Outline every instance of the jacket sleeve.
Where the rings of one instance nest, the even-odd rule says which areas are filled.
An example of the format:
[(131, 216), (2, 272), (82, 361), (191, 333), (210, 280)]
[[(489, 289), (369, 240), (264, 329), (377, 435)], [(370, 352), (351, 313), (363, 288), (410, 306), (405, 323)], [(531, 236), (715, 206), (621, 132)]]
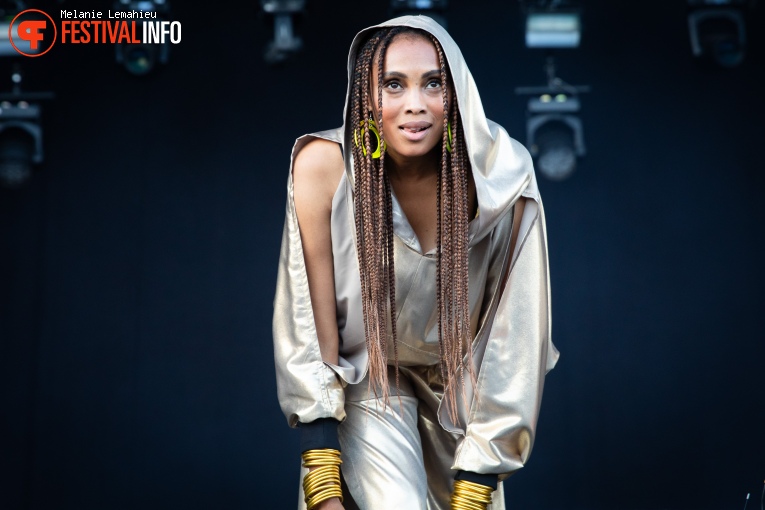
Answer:
[(291, 427), (296, 427), (299, 423), (308, 423), (321, 418), (333, 418), (341, 422), (345, 417), (343, 385), (335, 370), (322, 360), (315, 325), (301, 240), (294, 203), (292, 172), (290, 172), (287, 189), (288, 193), (274, 304), (273, 333), (277, 389), (280, 405)]
[(510, 267), (499, 272), (494, 282), (496, 304), (491, 303), (495, 310), (486, 323), (486, 333), (473, 352), (477, 367), (477, 382), (459, 428), (464, 435), (459, 440), (452, 469), (500, 475), (500, 480), (524, 466), (531, 452), (546, 372), (553, 368), (558, 358), (558, 353), (551, 341), (549, 275), (544, 214), (541, 202), (529, 200), (525, 207), (515, 252), (505, 256), (503, 267)]

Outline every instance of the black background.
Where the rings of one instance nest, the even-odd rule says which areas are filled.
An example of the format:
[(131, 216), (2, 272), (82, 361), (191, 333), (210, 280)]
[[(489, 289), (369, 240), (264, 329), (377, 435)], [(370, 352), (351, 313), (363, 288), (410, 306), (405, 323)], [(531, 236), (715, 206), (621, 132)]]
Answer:
[[(276, 401), (271, 334), (272, 304), (290, 150), (297, 135), (340, 125), (346, 84), (346, 53), (356, 31), (388, 18), (387, 2), (311, 2), (301, 30), (306, 50), (282, 69), (267, 68), (260, 56), (268, 36), (256, 3), (174, 2), (175, 19), (182, 21), (182, 43), (172, 48), (170, 64), (154, 76), (135, 78), (116, 65), (110, 45), (57, 45), (44, 57), (22, 60), (26, 89), (56, 92), (44, 111), (46, 161), (25, 189), (0, 191), (0, 509), (296, 508), (299, 464), (297, 433), (288, 428)], [(548, 377), (535, 448), (528, 466), (505, 483), (509, 509), (739, 509), (751, 491), (750, 509), (758, 505), (765, 471), (764, 227), (765, 57), (762, 45), (763, 5), (750, 21), (749, 51), (744, 66), (723, 72), (701, 68), (691, 59), (685, 5), (681, 0), (639, 2), (586, 2), (582, 46), (557, 55), (559, 74), (570, 83), (592, 85), (581, 112), (589, 153), (570, 180), (555, 183), (538, 176), (547, 214), (552, 278), (553, 338), (563, 357)], [(480, 90), (487, 114), (523, 142), (525, 138), (524, 99), (513, 94), (515, 86), (543, 84), (544, 53), (524, 49), (522, 17), (516, 2), (452, 2), (448, 15), (450, 32), (461, 47)], [(0, 61), (0, 90), (10, 90), (10, 59)], [(109, 8), (109, 3), (64, 2), (63, 8)]]

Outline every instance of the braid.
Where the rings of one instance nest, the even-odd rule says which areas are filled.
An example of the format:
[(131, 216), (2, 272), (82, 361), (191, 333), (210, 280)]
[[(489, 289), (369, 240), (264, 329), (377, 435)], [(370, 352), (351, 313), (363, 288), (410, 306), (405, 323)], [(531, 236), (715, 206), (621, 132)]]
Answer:
[[(369, 385), (377, 398), (382, 398), (384, 406), (390, 404), (387, 371), (388, 340), (392, 343), (397, 389), (399, 380), (396, 317), (393, 219), (391, 183), (385, 165), (382, 86), (383, 66), (387, 47), (398, 33), (415, 32), (431, 39), (438, 53), (443, 94), (444, 119), (442, 129), (442, 143), (436, 195), (437, 210), (436, 303), (438, 314), (438, 339), (441, 356), (441, 375), (444, 382), (444, 397), (450, 396), (449, 414), (455, 420), (457, 415), (456, 390), (459, 379), (465, 389), (464, 359), (467, 354), (468, 373), (475, 383), (475, 371), (472, 365), (468, 270), (468, 183), (470, 169), (456, 98), (452, 93), (451, 110), (449, 104), (448, 73), (443, 49), (435, 37), (415, 29), (397, 27), (379, 30), (370, 37), (357, 54), (352, 78), (353, 88), (349, 107), (351, 127), (358, 142), (354, 142), (352, 152), (354, 167), (354, 206), (357, 254), (359, 265), (364, 329), (369, 360)], [(369, 113), (371, 72), (377, 72), (377, 126), (380, 138), (380, 159), (372, 158), (370, 131), (366, 126)], [(447, 151), (449, 117), (451, 116), (452, 152)]]
[[(437, 227), (439, 246), (437, 252), (437, 303), (439, 310), (439, 345), (441, 349), (441, 370), (445, 385), (445, 396), (450, 395), (448, 412), (454, 420), (457, 416), (457, 402), (454, 396), (458, 376), (462, 383), (463, 393), (465, 387), (464, 358), (467, 354), (469, 376), (475, 386), (476, 377), (472, 361), (469, 297), (468, 223), (469, 205), (468, 185), (469, 165), (465, 150), (464, 135), (459, 120), (457, 100), (454, 95), (451, 111), (452, 137), (452, 152), (447, 154), (446, 143), (448, 139), (449, 103), (448, 76), (446, 68), (446, 60), (441, 45), (435, 37), (430, 36), (438, 53), (443, 93), (444, 112), (441, 169), (439, 180)], [(451, 219), (444, 226), (441, 218)]]
[(362, 122), (367, 120), (366, 110), (368, 102), (369, 76), (369, 69), (374, 49), (383, 33), (378, 32), (364, 45), (357, 58), (353, 79), (354, 85), (351, 115), (354, 133), (364, 134), (357, 138), (358, 142), (353, 145), (353, 155), (355, 167), (354, 192), (355, 198), (354, 205), (357, 247), (361, 280), (362, 307), (364, 319), (365, 337), (371, 365), (373, 359), (379, 358), (379, 343), (375, 334), (375, 310), (371, 302), (375, 279), (369, 276), (376, 276), (372, 270), (373, 261), (368, 248), (374, 241), (373, 229), (371, 228), (370, 191), (371, 168), (372, 164), (369, 143), (369, 133), (367, 129), (361, 129)]
[[(385, 152), (383, 148), (384, 127), (382, 123), (382, 74), (385, 49), (398, 30), (379, 30), (367, 42), (357, 56), (353, 78), (354, 87), (351, 118), (355, 129), (363, 133), (363, 147), (354, 147), (355, 183), (355, 203), (357, 250), (360, 271), (366, 343), (369, 356), (369, 384), (376, 397), (382, 397), (385, 406), (389, 403), (389, 390), (387, 378), (387, 364), (388, 316), (390, 316), (397, 383), (398, 387), (398, 351), (396, 342), (395, 315), (395, 278), (393, 245), (392, 199), (389, 180), (384, 170)], [(376, 71), (378, 78), (377, 103), (381, 118), (375, 119), (380, 137), (381, 157), (377, 160), (373, 158), (370, 140), (370, 130), (361, 125), (372, 114), (367, 112), (370, 102), (370, 79), (375, 55), (379, 59)]]
[[(392, 205), (392, 192), (388, 172), (383, 172), (385, 159), (385, 152), (382, 148), (384, 139), (383, 106), (382, 100), (384, 56), (390, 41), (402, 30), (394, 27), (381, 42), (378, 59), (377, 80), (378, 87), (377, 94), (379, 118), (377, 119), (380, 138), (380, 146), (381, 154), (379, 162), (382, 192), (380, 196), (383, 200), (383, 207), (378, 208), (378, 214), (384, 215), (380, 222), (380, 245), (385, 244), (383, 260), (381, 261), (383, 269), (387, 266), (387, 278), (384, 291), (380, 297), (381, 315), (386, 322), (387, 318), (384, 313), (386, 292), (388, 296), (391, 324), (391, 333), (394, 355), (394, 362), (396, 389), (399, 390), (399, 375), (396, 318), (395, 286), (394, 239)], [(387, 381), (383, 381), (384, 394), (387, 399)], [(401, 403), (400, 392), (397, 391), (399, 403)], [(381, 330), (387, 335), (387, 327)], [(385, 224), (383, 230), (383, 220)]]
[[(376, 296), (377, 319), (378, 323), (377, 328), (380, 346), (379, 357), (379, 373), (386, 375), (375, 381), (380, 387), (384, 404), (389, 403), (389, 386), (387, 382), (387, 341), (388, 337), (386, 297), (390, 296), (390, 300), (395, 303), (395, 282), (390, 280), (394, 270), (392, 258), (388, 259), (388, 251), (389, 243), (384, 241), (389, 233), (388, 228), (392, 221), (387, 208), (388, 181), (384, 172), (384, 159), (382, 145), (384, 130), (382, 119), (382, 74), (385, 51), (389, 42), (395, 34), (395, 29), (388, 32), (379, 43), (378, 55), (376, 96), (378, 109), (378, 117), (376, 121), (380, 138), (380, 148), (381, 155), (376, 165), (375, 172), (375, 233), (376, 237), (374, 258), (375, 262), (375, 270), (379, 279)], [(395, 322), (395, 311), (391, 308), (391, 322)]]

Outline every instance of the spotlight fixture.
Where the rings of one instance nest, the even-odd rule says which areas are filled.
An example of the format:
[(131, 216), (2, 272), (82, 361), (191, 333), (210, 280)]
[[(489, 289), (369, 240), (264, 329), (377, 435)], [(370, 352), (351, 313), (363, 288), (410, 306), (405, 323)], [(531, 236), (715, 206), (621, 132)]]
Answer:
[(525, 41), (528, 48), (576, 48), (580, 45), (581, 33), (581, 7), (578, 2), (571, 0), (533, 0), (520, 3), (526, 16)]
[(688, 0), (689, 9), (688, 22), (691, 47), (694, 56), (704, 61), (711, 62), (721, 67), (730, 68), (740, 65), (744, 60), (746, 45), (746, 35), (745, 22), (746, 12), (753, 2), (745, 0)]
[(391, 0), (390, 8), (393, 16), (414, 15), (426, 15), (430, 17), (444, 28), (448, 28), (445, 14), (448, 6), (448, 0)]
[(264, 53), (264, 58), (268, 64), (277, 64), (285, 62), (289, 57), (302, 49), (302, 39), (295, 34), (295, 22), (298, 16), (304, 14), (305, 6), (305, 0), (261, 0), (261, 9), (268, 19), (273, 19), (273, 40), (269, 42)]
[(0, 181), (5, 186), (11, 188), (17, 187), (30, 179), (32, 171), (32, 164), (42, 162), (42, 131), (39, 124), (40, 120), (40, 109), (38, 105), (30, 104), (26, 101), (0, 101)]
[(41, 116), (41, 106), (37, 101), (53, 98), (52, 93), (24, 93), (20, 92), (21, 74), (16, 65), (11, 77), (14, 84), (12, 93), (0, 94), (0, 185), (10, 188), (18, 188), (31, 178), (33, 164), (42, 164), (43, 154)]
[[(22, 55), (13, 47), (10, 37), (10, 25), (15, 16), (27, 8), (26, 3), (19, 0), (0, 0), (0, 57), (17, 57)], [(41, 52), (43, 47), (48, 47), (44, 44), (39, 44), (36, 48), (26, 47), (22, 50), (28, 55), (34, 55)], [(31, 19), (48, 20), (42, 13), (30, 13), (26, 19)], [(47, 39), (52, 38), (52, 31), (43, 31), (44, 40), (47, 44)], [(14, 28), (18, 29), (18, 22)], [(16, 38), (17, 45), (19, 40)]]
[[(131, 74), (138, 76), (146, 75), (157, 68), (159, 64), (166, 65), (169, 59), (170, 39), (165, 39), (160, 43), (120, 43), (115, 46), (115, 58), (117, 63), (123, 66)], [(157, 18), (151, 21), (170, 21), (170, 10), (167, 0), (117, 0), (114, 4), (115, 11), (122, 11), (131, 10), (157, 13)]]
[(586, 154), (582, 122), (579, 116), (581, 105), (577, 94), (590, 91), (588, 86), (571, 86), (555, 75), (555, 69), (552, 57), (548, 57), (547, 66), (548, 82), (547, 86), (535, 87), (516, 87), (516, 94), (532, 96), (527, 101), (527, 145), (539, 171), (550, 180), (561, 181), (570, 176), (576, 168), (577, 160)]
[(552, 180), (562, 180), (570, 176), (576, 166), (577, 157), (585, 155), (582, 125), (581, 121), (576, 115), (580, 108), (579, 100), (564, 93), (551, 94), (547, 92), (537, 97), (529, 99), (528, 106), (527, 138), (532, 155), (536, 157), (538, 167), (543, 175)]

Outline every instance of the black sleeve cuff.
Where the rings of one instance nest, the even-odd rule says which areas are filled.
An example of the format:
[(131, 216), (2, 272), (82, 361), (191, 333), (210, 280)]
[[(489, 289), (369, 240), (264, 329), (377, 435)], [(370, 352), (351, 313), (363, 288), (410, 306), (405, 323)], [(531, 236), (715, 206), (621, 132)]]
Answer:
[(497, 490), (498, 478), (498, 474), (481, 474), (469, 471), (465, 471), (459, 470), (455, 476), (455, 480), (464, 480), (490, 487), (494, 490)]
[(301, 452), (316, 449), (321, 449), (328, 448), (340, 450), (340, 446), (338, 438), (337, 429), (339, 422), (333, 418), (321, 418), (309, 423), (300, 423), (299, 427), (301, 431)]

